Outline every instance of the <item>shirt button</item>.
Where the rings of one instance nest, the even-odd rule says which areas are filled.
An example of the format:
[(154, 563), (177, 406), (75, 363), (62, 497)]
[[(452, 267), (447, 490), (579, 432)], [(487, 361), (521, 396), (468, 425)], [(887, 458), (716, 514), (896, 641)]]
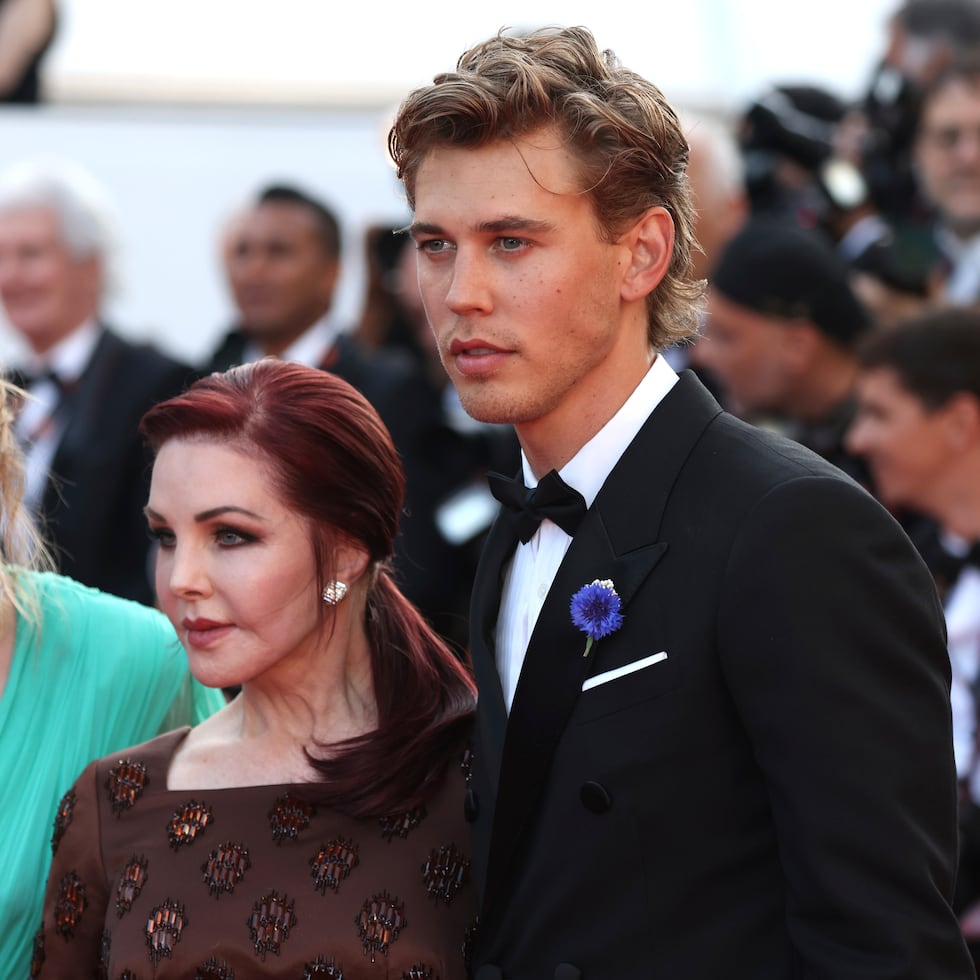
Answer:
[(544, 599), (547, 594), (547, 589), (545, 585), (541, 584), (538, 588), (537, 592), (540, 599)]

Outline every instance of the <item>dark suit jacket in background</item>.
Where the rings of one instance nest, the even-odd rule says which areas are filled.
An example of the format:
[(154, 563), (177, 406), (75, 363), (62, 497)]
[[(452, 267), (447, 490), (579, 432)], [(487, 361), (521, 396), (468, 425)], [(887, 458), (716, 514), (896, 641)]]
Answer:
[[(868, 494), (808, 450), (727, 416), (688, 371), (649, 418), (607, 479), (562, 562), (533, 633), (508, 722), (504, 709), (493, 644), (503, 571), (517, 541), (510, 513), (500, 513), (483, 552), (471, 609), (472, 650), (480, 689), (477, 741), (469, 809), (474, 814), (474, 863), (483, 899), (474, 963), (476, 980), (936, 980), (975, 976), (950, 905), (956, 854), (956, 807), (944, 621), (929, 574), (896, 523)], [(569, 599), (582, 585), (611, 578), (623, 600), (624, 624), (583, 658), (585, 636), (570, 622)], [(585, 679), (663, 651), (667, 660), (583, 692)]]
[(148, 497), (150, 457), (138, 432), (139, 419), (154, 404), (181, 391), (190, 376), (190, 369), (148, 345), (133, 343), (104, 328), (89, 363), (62, 410), (67, 423), (54, 456), (40, 514), (43, 534), (53, 550), (60, 571), (84, 584), (148, 604), (153, 604), (152, 571), (149, 567), (150, 543), (143, 511)]

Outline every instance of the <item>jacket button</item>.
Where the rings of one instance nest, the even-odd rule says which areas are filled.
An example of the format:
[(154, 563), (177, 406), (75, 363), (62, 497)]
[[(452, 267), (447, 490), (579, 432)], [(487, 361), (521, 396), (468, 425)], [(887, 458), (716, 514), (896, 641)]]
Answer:
[(497, 966), (493, 964), (485, 964), (478, 968), (474, 976), (474, 980), (504, 980), (504, 976), (502, 970)]
[(479, 812), (478, 799), (477, 794), (470, 788), (468, 788), (464, 800), (463, 810), (465, 820), (471, 823), (476, 820)]
[(566, 963), (562, 963), (556, 967), (554, 975), (554, 980), (582, 980), (583, 976), (583, 972), (573, 965)]
[(612, 803), (612, 798), (607, 789), (599, 783), (594, 781), (588, 781), (581, 786), (580, 797), (583, 804), (588, 810), (596, 814), (600, 814), (610, 810)]

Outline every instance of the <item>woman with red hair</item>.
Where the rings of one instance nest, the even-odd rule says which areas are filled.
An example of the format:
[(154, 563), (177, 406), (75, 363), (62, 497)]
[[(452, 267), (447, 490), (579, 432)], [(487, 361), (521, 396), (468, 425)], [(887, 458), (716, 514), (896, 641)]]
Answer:
[(391, 439), (374, 411), (352, 387), (328, 373), (270, 359), (206, 378), (147, 413), (141, 428), (156, 456), (146, 517), (160, 547), (155, 580), (160, 603), (181, 637), (194, 676), (209, 687), (240, 688), (240, 693), (214, 717), (91, 764), (60, 806), (34, 976), (87, 976), (102, 968), (109, 976), (206, 977), (462, 978), (466, 975), (465, 950), (476, 912), (463, 816), (469, 758), (466, 746), (476, 694), (468, 671), (399, 591), (388, 570), (405, 483)]

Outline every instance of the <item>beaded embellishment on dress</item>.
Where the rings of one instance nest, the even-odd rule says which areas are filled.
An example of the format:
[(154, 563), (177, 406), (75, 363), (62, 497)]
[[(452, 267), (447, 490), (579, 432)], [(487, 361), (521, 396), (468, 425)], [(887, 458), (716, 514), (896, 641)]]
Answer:
[(70, 872), (61, 878), (59, 886), (58, 900), (55, 907), (55, 927), (58, 934), (68, 939), (73, 938), (74, 932), (88, 903), (86, 896), (86, 889), (75, 872)]
[(324, 978), (324, 980), (343, 980), (343, 972), (340, 966), (336, 965), (333, 956), (328, 962), (323, 955), (319, 955), (315, 960), (306, 964), (304, 969), (303, 980), (318, 980), (318, 978)]
[(310, 861), (311, 871), (314, 881), (314, 887), (324, 896), (328, 887), (337, 893), (341, 882), (347, 878), (352, 870), (359, 862), (357, 845), (350, 841), (341, 839), (335, 839), (322, 846)]
[(380, 818), (382, 835), (390, 841), (396, 836), (405, 839), (410, 832), (418, 826), (427, 814), (425, 806), (420, 805), (404, 813), (387, 816)]
[(145, 928), (146, 941), (151, 962), (156, 966), (162, 957), (172, 958), (174, 947), (180, 940), (183, 929), (187, 924), (183, 903), (172, 901), (168, 898), (163, 904), (156, 907), (152, 911)]
[(288, 838), (292, 840), (297, 839), (299, 834), (308, 827), (316, 809), (310, 804), (287, 793), (286, 795), (277, 799), (273, 808), (269, 815), (269, 820), (274, 840), (279, 843)]
[(199, 835), (203, 834), (213, 818), (213, 811), (209, 805), (190, 800), (175, 812), (168, 826), (168, 836), (171, 848), (178, 851), (182, 846), (191, 844)]
[(296, 924), (297, 919), (294, 913), (294, 905), (285, 894), (281, 897), (273, 890), (254, 904), (253, 910), (247, 921), (255, 952), (264, 961), (266, 953), (270, 951), (278, 955), (283, 944), (288, 939), (290, 930)]
[(134, 855), (125, 867), (120, 875), (116, 890), (115, 910), (118, 917), (122, 917), (131, 907), (133, 902), (139, 895), (147, 880), (147, 873), (148, 861), (142, 856), (138, 857)]
[(206, 962), (201, 964), (197, 969), (194, 976), (194, 980), (234, 980), (235, 976), (234, 970), (224, 961), (219, 962), (213, 955)]
[(406, 972), (402, 974), (401, 980), (436, 980), (433, 969), (428, 967), (424, 964), (419, 963), (414, 965)]
[(421, 868), (428, 895), (437, 905), (441, 900), (448, 906), (464, 883), (470, 866), (470, 860), (453, 844), (431, 850), (429, 857)]
[(116, 816), (120, 816), (137, 802), (149, 782), (146, 766), (142, 762), (124, 759), (118, 762), (110, 771), (105, 786), (108, 792), (112, 810)]
[(203, 878), (209, 889), (210, 894), (217, 898), (223, 893), (232, 893), (235, 887), (243, 878), (246, 872), (251, 866), (248, 849), (242, 844), (225, 842), (210, 852), (209, 856), (201, 867)]
[(77, 799), (75, 789), (69, 789), (64, 795), (59, 803), (56, 813), (51, 841), (52, 854), (56, 853), (61, 840), (71, 821)]
[(392, 898), (386, 891), (374, 896), (365, 902), (355, 920), (362, 943), (365, 955), (369, 955), (373, 963), (377, 953), (387, 956), (390, 946), (398, 937), (401, 930), (407, 926), (403, 905), (396, 898)]

